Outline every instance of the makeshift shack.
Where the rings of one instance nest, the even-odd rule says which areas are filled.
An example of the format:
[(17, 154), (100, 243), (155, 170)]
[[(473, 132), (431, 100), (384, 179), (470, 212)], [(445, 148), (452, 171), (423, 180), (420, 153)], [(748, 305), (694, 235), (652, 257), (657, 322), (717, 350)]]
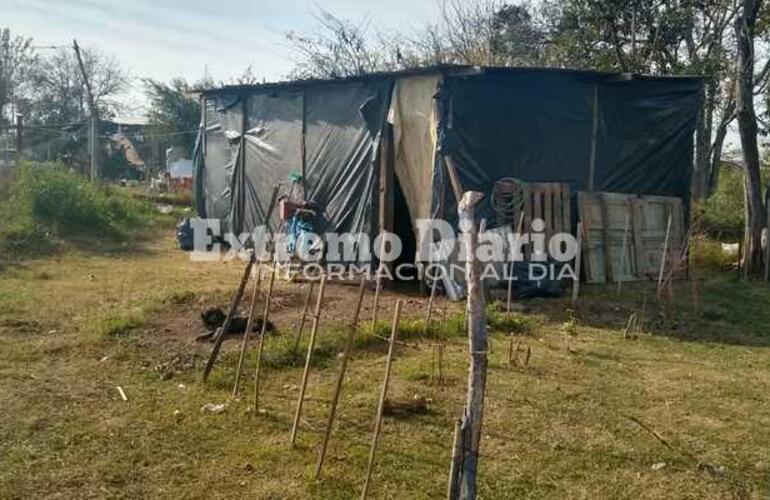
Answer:
[(407, 261), (414, 256), (414, 220), (436, 216), (455, 222), (457, 190), (476, 190), (487, 194), (480, 210), (489, 227), (511, 224), (515, 217), (502, 217), (494, 195), (496, 182), (512, 177), (544, 195), (529, 198), (528, 218), (547, 218), (549, 230), (574, 229), (579, 209), (576, 205), (578, 191), (678, 198), (686, 211), (693, 161), (693, 134), (701, 98), (701, 79), (693, 77), (655, 77), (570, 70), (449, 66), (328, 80), (306, 80), (220, 88), (202, 93), (202, 126), (195, 157), (194, 191), (199, 215), (221, 220), (223, 229), (241, 233), (264, 223), (275, 185), (297, 172), (302, 176), (296, 190), (323, 213), (321, 231), (360, 232), (373, 236), (384, 230), (396, 232), (404, 242)]

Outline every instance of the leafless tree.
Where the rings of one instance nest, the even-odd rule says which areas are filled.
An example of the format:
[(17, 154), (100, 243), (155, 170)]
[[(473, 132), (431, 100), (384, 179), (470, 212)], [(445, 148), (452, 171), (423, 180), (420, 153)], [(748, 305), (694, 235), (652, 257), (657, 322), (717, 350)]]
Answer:
[[(42, 122), (57, 123), (67, 123), (82, 120), (87, 114), (87, 98), (85, 84), (74, 53), (71, 49), (63, 48), (46, 57), (42, 57), (32, 73), (31, 112), (34, 118)], [(114, 116), (121, 108), (119, 97), (128, 89), (129, 79), (127, 72), (121, 68), (115, 59), (104, 55), (92, 49), (87, 48), (82, 50), (84, 66), (93, 89), (95, 104), (99, 111), (100, 118)]]
[(382, 70), (385, 65), (384, 57), (375, 50), (368, 33), (369, 23), (366, 19), (356, 22), (341, 18), (325, 10), (320, 10), (316, 17), (320, 27), (315, 34), (305, 35), (290, 31), (286, 36), (290, 46), (296, 53), (298, 58), (291, 76), (297, 78), (335, 78), (353, 75), (358, 75)]

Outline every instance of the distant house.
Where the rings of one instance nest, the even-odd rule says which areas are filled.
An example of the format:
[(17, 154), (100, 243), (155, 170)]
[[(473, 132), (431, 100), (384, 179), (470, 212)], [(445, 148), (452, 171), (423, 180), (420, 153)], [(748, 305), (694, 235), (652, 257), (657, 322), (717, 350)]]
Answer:
[(182, 158), (175, 148), (170, 148), (166, 150), (166, 175), (168, 180), (169, 186), (172, 190), (191, 190), (193, 181), (193, 163), (192, 159), (186, 158)]

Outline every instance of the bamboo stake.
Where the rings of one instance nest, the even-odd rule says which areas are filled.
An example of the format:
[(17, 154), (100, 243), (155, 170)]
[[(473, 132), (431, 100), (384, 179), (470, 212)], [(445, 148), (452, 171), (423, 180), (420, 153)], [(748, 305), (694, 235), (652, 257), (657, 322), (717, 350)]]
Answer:
[(398, 300), (396, 303), (392, 325), (384, 378), (382, 386), (375, 420), (375, 424), (370, 451), (364, 486), (361, 497), (364, 500), (367, 498), (372, 472), (374, 464), (381, 426), (385, 400), (389, 383), (392, 365), (395, 341), (398, 327), (402, 301)]
[(445, 345), (442, 339), (438, 346), (438, 381), (439, 385), (443, 384), (443, 357)]
[(673, 215), (669, 214), (668, 219), (664, 242), (663, 251), (661, 257), (661, 262), (657, 286), (657, 298), (660, 299), (661, 297), (662, 284), (667, 258), (669, 243), (671, 226), (672, 222), (672, 216)]
[(621, 254), (620, 266), (617, 278), (618, 282), (617, 287), (617, 296), (619, 297), (621, 293), (621, 290), (625, 265), (625, 261), (627, 242), (627, 238), (629, 230), (630, 222), (630, 207), (626, 214), (625, 226), (624, 231), (622, 243)]
[[(437, 285), (438, 277), (434, 276), (431, 286), (431, 291), (429, 301), (427, 306), (427, 310), (425, 322), (424, 335), (427, 337), (430, 330), (430, 325), (432, 317), (433, 305)], [(433, 351), (431, 359), (431, 380), (435, 379), (435, 371), (436, 355), (435, 351), (438, 345), (435, 341), (432, 346)], [(430, 266), (431, 269), (433, 264), (432, 253), (431, 255)]]
[(462, 456), (462, 450), (461, 429), (462, 421), (459, 419), (455, 421), (451, 460), (450, 465), (447, 498), (449, 500), (453, 500), (459, 497), (459, 491), (460, 487), (459, 478), (459, 470), (461, 466)]
[(326, 452), (328, 444), (332, 431), (337, 408), (345, 377), (349, 357), (352, 349), (354, 337), (358, 327), (358, 321), (366, 287), (366, 277), (362, 275), (357, 303), (353, 319), (349, 327), (342, 358), (339, 370), (326, 427), (315, 471), (315, 479), (320, 480)]
[(262, 326), (259, 341), (256, 364), (255, 375), (255, 400), (254, 404), (255, 416), (258, 414), (259, 408), (260, 377), (261, 371), (261, 363), (264, 346), (266, 340), (267, 326), (269, 318), (269, 314), (274, 286), (277, 262), (277, 259), (273, 258), (270, 273), (270, 277), (267, 294), (265, 301), (265, 305), (262, 318)]
[(304, 304), (300, 323), (292, 352), (296, 352), (299, 346), (306, 321), (308, 308), (311, 301), (315, 283), (314, 281), (311, 281), (307, 295)]
[(576, 303), (579, 295), (580, 278), (582, 254), (582, 236), (583, 230), (581, 221), (578, 221), (577, 226), (577, 241), (578, 247), (575, 259), (575, 279), (573, 280), (572, 299), (572, 304)]
[(255, 265), (257, 265), (257, 271), (249, 313), (246, 329), (244, 332), (237, 367), (234, 384), (232, 396), (234, 399), (238, 396), (241, 374), (247, 345), (253, 326), (254, 319), (256, 316), (256, 311), (261, 284), (262, 274), (261, 261)]
[(382, 257), (384, 253), (385, 245), (385, 232), (383, 231), (380, 236), (381, 238), (381, 242), (377, 274), (375, 278), (376, 282), (375, 292), (373, 306), (371, 326), (372, 332), (375, 332), (378, 313), (379, 298), (381, 290), (381, 274), (383, 267), (383, 262)]
[(770, 279), (770, 198), (766, 196), (766, 240), (765, 257), (764, 278), (764, 282), (767, 283)]
[(217, 358), (223, 342), (230, 327), (233, 318), (242, 299), (244, 291), (256, 260), (254, 253), (252, 253), (242, 276), (241, 281), (235, 295), (233, 296), (228, 313), (217, 337), (213, 348), (204, 370), (203, 377), (204, 382), (206, 382)]
[[(514, 265), (515, 261), (512, 259), (509, 264), (508, 288), (507, 291), (507, 303), (506, 312), (509, 313), (511, 312), (512, 302), (513, 280), (513, 273)], [(524, 215), (525, 215), (524, 211), (522, 208), (517, 227), (516, 235), (520, 235), (523, 228)]]
[(310, 363), (316, 340), (320, 319), (320, 315), (326, 282), (326, 276), (322, 275), (320, 284), (318, 296), (317, 296), (311, 331), (300, 388), (295, 416), (290, 436), (290, 444), (292, 447), (295, 443), (303, 406), (305, 393), (307, 385), (310, 367)]

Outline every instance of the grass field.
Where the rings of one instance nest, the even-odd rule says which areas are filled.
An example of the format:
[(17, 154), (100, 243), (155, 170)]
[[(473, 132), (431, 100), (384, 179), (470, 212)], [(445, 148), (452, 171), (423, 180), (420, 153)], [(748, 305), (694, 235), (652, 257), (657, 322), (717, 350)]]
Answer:
[[(356, 288), (337, 284), (331, 285), (297, 448), (289, 449), (288, 440), (300, 376), (300, 356), (289, 351), (307, 285), (280, 283), (276, 300), (275, 321), (281, 335), (266, 342), (267, 373), (261, 397), (263, 412), (252, 412), (254, 345), (250, 349), (241, 400), (229, 401), (236, 360), (236, 342), (228, 343), (208, 385), (201, 383), (201, 371), (210, 346), (192, 340), (202, 329), (197, 315), (207, 307), (226, 304), (244, 264), (240, 263), (191, 263), (168, 236), (159, 235), (138, 246), (74, 247), (47, 257), (8, 264), (0, 274), (0, 498), (352, 498), (360, 495), (386, 345), (370, 333), (359, 338), (350, 368), (322, 482), (311, 480), (335, 374), (345, 320), (350, 316)], [(672, 305), (657, 304), (651, 283), (626, 286), (618, 300), (613, 289), (587, 286), (578, 308), (572, 310), (567, 299), (528, 301), (512, 319), (494, 315), (480, 475), (480, 496), (486, 498), (767, 498), (770, 494), (770, 331), (770, 288), (739, 282), (725, 274), (700, 278), (697, 309), (693, 303), (690, 282), (677, 284)], [(425, 299), (407, 293), (404, 334), (412, 337), (397, 350), (390, 396), (401, 401), (420, 393), (430, 401), (428, 414), (386, 418), (371, 493), (376, 498), (440, 498), (444, 495), (453, 425), (464, 404), (468, 344), (456, 333), (458, 304), (438, 303), (439, 331), (419, 338)], [(433, 337), (440, 334), (447, 338), (443, 385), (431, 382)], [(528, 366), (507, 366), (510, 328), (516, 341), (531, 347)], [(624, 337), (622, 332), (630, 314), (643, 314), (643, 333)], [(380, 318), (390, 317), (396, 293), (388, 291)], [(228, 403), (224, 413), (201, 412), (206, 403)], [(122, 401), (116, 386), (123, 387), (129, 401)], [(371, 316), (369, 294), (363, 318)]]

